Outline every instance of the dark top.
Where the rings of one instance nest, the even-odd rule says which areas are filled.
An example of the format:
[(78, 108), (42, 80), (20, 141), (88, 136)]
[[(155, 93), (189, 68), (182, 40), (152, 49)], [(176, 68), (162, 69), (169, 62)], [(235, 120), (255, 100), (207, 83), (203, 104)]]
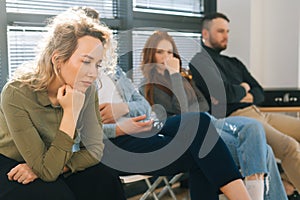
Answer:
[[(153, 69), (152, 74), (155, 78), (155, 81), (151, 80), (151, 84), (153, 84), (153, 96), (154, 104), (160, 104), (164, 109), (164, 111), (155, 110), (156, 114), (157, 114), (159, 119), (161, 119), (161, 116), (165, 116), (163, 112), (168, 116), (180, 114), (187, 112), (205, 112), (209, 110), (208, 104), (203, 95), (197, 88), (193, 82), (194, 81), (189, 81), (182, 77), (180, 73), (175, 73), (170, 75), (166, 69), (164, 75), (161, 74), (154, 70)], [(143, 80), (145, 84), (141, 84), (140, 92), (145, 96), (145, 91), (144, 91), (147, 81)]]
[[(236, 58), (223, 55), (219, 52), (204, 45), (202, 51), (194, 56), (189, 64), (190, 69), (197, 87), (201, 90), (207, 99), (210, 100), (210, 97), (213, 97), (219, 101), (219, 106), (227, 106), (226, 114), (227, 116), (238, 109), (244, 108), (252, 105), (252, 103), (241, 103), (240, 100), (244, 98), (246, 94), (244, 88), (240, 85), (243, 81), (250, 85), (251, 89), (249, 92), (253, 95), (254, 99), (253, 104), (257, 104), (262, 102), (264, 99), (264, 94), (263, 89), (260, 85), (252, 76), (243, 63)], [(216, 87), (218, 92), (213, 91)], [(211, 106), (211, 102), (209, 101), (209, 102)]]

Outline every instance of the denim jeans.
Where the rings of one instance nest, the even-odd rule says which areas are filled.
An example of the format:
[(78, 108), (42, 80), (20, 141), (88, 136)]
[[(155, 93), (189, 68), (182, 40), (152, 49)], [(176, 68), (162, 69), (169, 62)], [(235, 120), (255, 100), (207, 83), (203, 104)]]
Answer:
[(222, 119), (217, 119), (212, 116), (211, 115), (212, 121), (223, 141), (227, 144), (228, 148), (232, 154), (234, 160), (239, 167), (243, 176), (245, 177), (251, 175), (259, 173), (266, 174), (265, 179), (265, 189), (264, 200), (272, 200), (276, 199), (281, 200), (286, 200), (287, 198), (280, 176), (275, 159), (272, 149), (266, 144), (265, 132), (261, 124), (255, 120), (250, 118), (244, 117), (229, 117)]
[(266, 134), (267, 142), (272, 148), (274, 154), (277, 158), (281, 160), (281, 165), (290, 182), (300, 191), (300, 143), (300, 120), (294, 117), (288, 115), (277, 113), (264, 113), (259, 110), (260, 109), (253, 105), (242, 109), (240, 109), (232, 113), (231, 116), (243, 116), (253, 118), (259, 121), (263, 126)]

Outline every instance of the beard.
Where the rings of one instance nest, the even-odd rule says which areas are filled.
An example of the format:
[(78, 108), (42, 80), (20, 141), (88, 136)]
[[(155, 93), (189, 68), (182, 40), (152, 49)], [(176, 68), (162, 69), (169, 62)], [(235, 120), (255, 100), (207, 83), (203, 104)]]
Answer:
[(213, 48), (214, 49), (219, 52), (220, 52), (226, 49), (227, 47), (227, 40), (224, 40), (220, 42), (216, 41), (211, 39), (210, 42), (210, 43)]

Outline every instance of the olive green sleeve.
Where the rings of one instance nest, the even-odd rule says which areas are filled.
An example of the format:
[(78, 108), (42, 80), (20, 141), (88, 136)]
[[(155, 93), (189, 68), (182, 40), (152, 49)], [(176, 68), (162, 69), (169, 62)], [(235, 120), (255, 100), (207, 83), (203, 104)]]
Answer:
[[(21, 89), (12, 85), (8, 85), (2, 92), (2, 103), (1, 101), (2, 108), (7, 124), (10, 133), (18, 150), (26, 163), (31, 167), (38, 177), (45, 181), (54, 181), (60, 175), (63, 168), (72, 156), (72, 151), (73, 140), (66, 134), (56, 128), (56, 134), (48, 148), (40, 135), (40, 134), (33, 122), (32, 117), (40, 114), (35, 109), (36, 101), (33, 97), (33, 92), (27, 91), (21, 91)], [(36, 117), (42, 118), (45, 116), (37, 116)]]

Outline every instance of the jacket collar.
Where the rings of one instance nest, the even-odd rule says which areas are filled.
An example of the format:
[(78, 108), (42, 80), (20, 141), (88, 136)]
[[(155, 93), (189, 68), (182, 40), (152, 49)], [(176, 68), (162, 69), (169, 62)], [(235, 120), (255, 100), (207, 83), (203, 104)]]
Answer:
[(201, 41), (201, 44), (204, 49), (211, 55), (213, 54), (214, 55), (220, 55), (221, 51), (216, 50), (207, 46), (202, 42), (204, 41)]
[(50, 100), (48, 96), (48, 92), (45, 90), (41, 91), (37, 91), (36, 93), (38, 102), (43, 106), (45, 107), (51, 105), (52, 105)]

